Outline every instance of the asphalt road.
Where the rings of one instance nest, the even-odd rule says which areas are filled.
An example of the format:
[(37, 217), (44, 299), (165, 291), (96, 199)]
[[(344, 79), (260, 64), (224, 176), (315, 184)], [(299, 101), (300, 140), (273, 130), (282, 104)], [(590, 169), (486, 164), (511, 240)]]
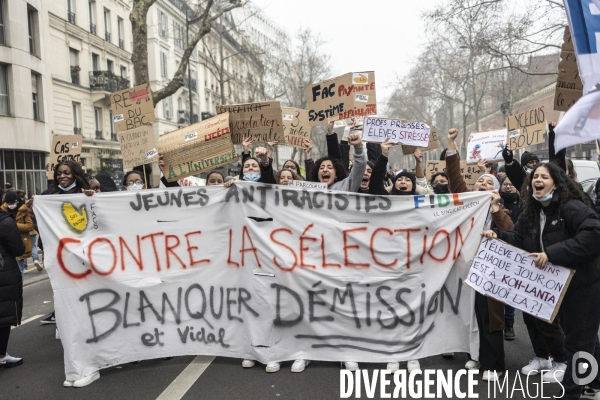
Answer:
[[(53, 309), (53, 299), (51, 287), (44, 272), (31, 271), (26, 276), (24, 319), (38, 317), (12, 330), (8, 352), (13, 355), (25, 358), (22, 366), (0, 371), (0, 399), (66, 399), (83, 399), (87, 400), (106, 399), (240, 399), (248, 400), (261, 399), (340, 399), (340, 364), (328, 362), (314, 362), (302, 373), (290, 373), (291, 361), (283, 364), (279, 373), (265, 373), (264, 365), (258, 364), (252, 369), (242, 369), (241, 360), (227, 358), (197, 357), (193, 356), (143, 361), (137, 364), (127, 364), (101, 371), (101, 378), (87, 387), (81, 388), (66, 388), (61, 385), (64, 379), (62, 342), (54, 338), (56, 325), (41, 325), (39, 320)], [(515, 325), (517, 340), (505, 343), (506, 361), (509, 372), (509, 386), (519, 388), (519, 380), (527, 387), (526, 377), (521, 374), (517, 380), (517, 370), (528, 362), (533, 355), (520, 312)], [(489, 394), (487, 383), (480, 381), (475, 391), (480, 399), (495, 398), (513, 398), (518, 399), (541, 398), (539, 391), (540, 376), (529, 382), (529, 393), (517, 390), (511, 394), (505, 389), (503, 393)], [(462, 353), (449, 360), (439, 356), (421, 359), (421, 367), (457, 371), (463, 368), (468, 356)], [(559, 384), (545, 384), (543, 393), (546, 398), (562, 393)], [(385, 368), (385, 364), (362, 364), (372, 373), (374, 369)], [(466, 390), (466, 379), (461, 380), (462, 390)], [(378, 386), (374, 398), (381, 398)], [(361, 398), (367, 398), (363, 388)]]

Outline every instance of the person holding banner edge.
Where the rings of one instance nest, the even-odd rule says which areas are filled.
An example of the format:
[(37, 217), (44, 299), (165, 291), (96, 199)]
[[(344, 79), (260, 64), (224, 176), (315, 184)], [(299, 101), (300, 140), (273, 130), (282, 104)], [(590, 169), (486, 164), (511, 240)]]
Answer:
[(575, 273), (565, 293), (558, 314), (565, 335), (566, 365), (551, 370), (557, 380), (562, 378), (562, 385), (564, 389), (564, 399), (578, 399), (582, 396), (590, 398), (600, 395), (600, 375), (596, 377), (586, 388), (573, 380), (573, 370), (578, 365), (574, 355), (579, 352), (586, 352), (592, 355), (596, 361), (600, 363), (600, 342), (598, 338), (598, 331), (600, 327), (600, 249), (598, 245), (600, 238), (600, 220), (591, 207), (590, 201), (585, 195), (560, 167), (552, 163), (537, 165), (532, 171), (526, 190), (532, 195), (523, 199), (523, 210), (515, 227), (507, 232), (496, 230), (485, 230), (481, 235), (491, 238), (498, 238), (531, 253), (535, 258), (535, 265), (539, 268), (544, 268), (547, 262), (574, 269)]

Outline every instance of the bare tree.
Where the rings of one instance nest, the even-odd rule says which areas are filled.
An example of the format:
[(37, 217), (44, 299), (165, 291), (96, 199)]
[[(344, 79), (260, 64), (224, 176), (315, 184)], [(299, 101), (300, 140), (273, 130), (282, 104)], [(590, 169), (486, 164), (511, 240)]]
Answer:
[[(213, 22), (220, 18), (223, 14), (243, 5), (242, 0), (230, 0), (228, 4), (222, 7), (217, 7), (214, 0), (208, 0), (203, 4), (199, 5), (199, 11), (197, 16), (193, 16), (188, 23), (197, 27), (197, 31), (188, 42), (178, 68), (170, 82), (163, 88), (153, 93), (153, 98), (154, 104), (173, 94), (184, 85), (184, 77), (189, 63), (189, 59), (194, 49), (200, 40), (211, 31)], [(133, 6), (130, 15), (130, 20), (132, 24), (133, 49), (132, 54), (132, 63), (134, 67), (135, 84), (137, 85), (149, 82), (148, 54), (147, 36), (148, 32), (147, 19), (147, 15), (150, 8), (157, 0), (133, 0)]]

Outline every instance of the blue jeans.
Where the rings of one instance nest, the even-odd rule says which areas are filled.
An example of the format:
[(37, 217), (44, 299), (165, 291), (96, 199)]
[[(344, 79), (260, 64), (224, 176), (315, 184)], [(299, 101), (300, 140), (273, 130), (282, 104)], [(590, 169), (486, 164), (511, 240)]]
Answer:
[(515, 308), (507, 305), (504, 306), (505, 314), (505, 319), (514, 321), (515, 317)]
[(22, 277), (22, 281), (24, 281), (24, 270), (27, 269), (27, 259), (22, 259), (24, 260), (17, 260)]
[(32, 257), (34, 261), (39, 260), (37, 245), (37, 235), (31, 235), (30, 238), (32, 245)]

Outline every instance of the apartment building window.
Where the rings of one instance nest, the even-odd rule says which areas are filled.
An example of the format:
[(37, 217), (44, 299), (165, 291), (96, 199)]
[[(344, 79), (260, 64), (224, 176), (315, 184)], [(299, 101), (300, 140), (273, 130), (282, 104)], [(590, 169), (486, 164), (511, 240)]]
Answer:
[(36, 55), (36, 31), (37, 11), (30, 7), (28, 7), (27, 14), (28, 23), (29, 45), (29, 49), (31, 54)]
[(114, 72), (114, 62), (111, 60), (107, 60), (107, 70), (112, 73)]
[(123, 20), (122, 18), (118, 18), (118, 24), (117, 28), (118, 38), (119, 43), (118, 44), (119, 48), (124, 49), (123, 29)]
[(111, 42), (111, 38), (110, 33), (111, 35), (110, 22), (110, 11), (106, 9), (104, 9), (104, 23), (105, 35), (105, 39), (107, 42)]
[(114, 128), (114, 124), (113, 115), (111, 110), (109, 110), (109, 121), (111, 132), (111, 140), (114, 141), (118, 141), (118, 139)]
[(6, 44), (5, 31), (5, 19), (4, 6), (5, 0), (0, 0), (0, 44), (4, 45)]
[(80, 120), (81, 122), (80, 113), (80, 104), (78, 103), (73, 102), (72, 104), (73, 120), (73, 126), (74, 134), (82, 134)]
[(8, 66), (4, 64), (0, 64), (0, 115), (10, 115), (9, 98), (8, 72)]
[(168, 15), (160, 10), (158, 10), (159, 20), (159, 35), (164, 38), (168, 38)]
[(180, 48), (183, 49), (184, 43), (183, 38), (184, 40), (184, 33), (182, 25), (174, 21), (173, 22), (174, 42), (175, 46)]
[(100, 57), (98, 54), (94, 53), (92, 53), (92, 63), (93, 71), (99, 71), (101, 70), (100, 63)]
[(38, 76), (32, 72), (31, 76), (32, 80), (32, 90), (33, 112), (33, 119), (36, 120), (40, 120), (39, 104), (38, 91)]
[(75, 4), (74, 6), (75, 0), (66, 0), (67, 2), (67, 17), (69, 22), (73, 24), (76, 24), (75, 11)]
[(120, 74), (121, 78), (126, 78), (127, 74), (127, 68), (123, 66), (121, 66), (120, 69)]
[(99, 140), (103, 139), (102, 130), (102, 112), (101, 108), (95, 107), (94, 109), (95, 129), (95, 139)]
[(78, 60), (79, 56), (79, 52), (75, 49), (69, 48), (70, 61), (71, 79), (71, 83), (79, 85), (80, 81), (79, 80), (79, 73), (80, 69)]
[(89, 11), (90, 29), (90, 33), (96, 35), (96, 28), (95, 7), (95, 1), (90, 0), (88, 3), (89, 7)]
[(172, 96), (168, 96), (170, 97), (164, 99), (163, 102), (163, 108), (164, 118), (168, 120), (171, 120), (173, 112), (173, 109)]
[(168, 60), (167, 55), (165, 52), (161, 52), (161, 75), (163, 78), (167, 78), (168, 76)]

